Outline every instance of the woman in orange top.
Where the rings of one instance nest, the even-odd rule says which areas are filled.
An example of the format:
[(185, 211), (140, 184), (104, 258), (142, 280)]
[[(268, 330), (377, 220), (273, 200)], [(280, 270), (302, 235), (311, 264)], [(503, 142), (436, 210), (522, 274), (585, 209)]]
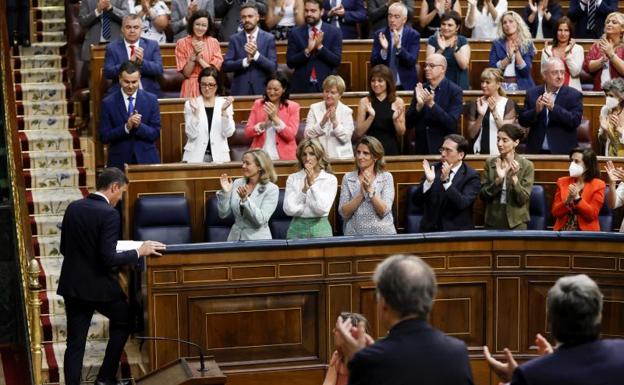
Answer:
[(185, 78), (182, 84), (180, 98), (193, 98), (199, 96), (198, 76), (202, 69), (212, 66), (220, 70), (223, 60), (218, 40), (209, 36), (209, 32), (213, 24), (210, 14), (206, 11), (201, 10), (193, 13), (187, 25), (188, 36), (177, 41), (175, 51), (176, 62), (177, 70), (183, 74)]
[(557, 180), (557, 188), (552, 208), (552, 214), (556, 221), (553, 230), (565, 230), (600, 231), (598, 216), (604, 201), (605, 184), (601, 179), (596, 155), (593, 150), (577, 148), (570, 152), (571, 163), (569, 169), (570, 177), (562, 177)]

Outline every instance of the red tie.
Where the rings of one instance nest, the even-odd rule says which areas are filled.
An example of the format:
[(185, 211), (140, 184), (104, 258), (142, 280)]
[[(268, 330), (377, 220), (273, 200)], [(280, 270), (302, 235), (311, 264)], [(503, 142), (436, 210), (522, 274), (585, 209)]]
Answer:
[(134, 57), (135, 51), (135, 45), (131, 44), (133, 45), (128, 46), (130, 47), (130, 57), (131, 59), (133, 55)]
[[(310, 77), (310, 81), (314, 83), (318, 82), (317, 81), (317, 75), (316, 70), (314, 65), (313, 65), (311, 70)], [(318, 30), (316, 27), (312, 27), (312, 35), (315, 40), (318, 35)], [(311, 54), (315, 54), (316, 52), (316, 48), (314, 48), (311, 53)]]

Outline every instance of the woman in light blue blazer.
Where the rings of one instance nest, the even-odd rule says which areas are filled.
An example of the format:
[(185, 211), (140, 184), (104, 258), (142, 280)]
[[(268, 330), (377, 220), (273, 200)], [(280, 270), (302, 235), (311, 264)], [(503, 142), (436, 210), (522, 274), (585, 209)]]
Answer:
[(228, 237), (227, 241), (244, 240), (273, 239), (268, 224), (269, 220), (278, 205), (279, 189), (274, 183), (277, 179), (271, 159), (263, 149), (253, 149), (244, 153), (242, 163), (242, 171), (243, 177), (233, 181), (226, 173), (220, 176), (221, 190), (217, 192), (218, 204), (218, 213), (221, 219), (233, 215), (235, 220)]

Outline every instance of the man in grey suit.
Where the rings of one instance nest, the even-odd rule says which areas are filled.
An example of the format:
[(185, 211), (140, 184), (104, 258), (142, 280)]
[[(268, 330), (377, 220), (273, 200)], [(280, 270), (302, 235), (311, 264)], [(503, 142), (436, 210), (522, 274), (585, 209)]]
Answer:
[(81, 52), (81, 60), (90, 62), (90, 46), (93, 44), (105, 43), (119, 38), (120, 34), (120, 28), (123, 17), (128, 13), (128, 2), (125, 0), (82, 0), (79, 15), (79, 22), (82, 27), (86, 29), (85, 38)]
[[(368, 0), (367, 10), (370, 27), (369, 38), (374, 38), (373, 34), (380, 29), (387, 27), (387, 21), (388, 9), (391, 4), (399, 0)], [(406, 6), (408, 10), (407, 25), (412, 26), (412, 21), (414, 5), (414, 0), (401, 0)]]
[(172, 0), (171, 5), (172, 10), (171, 15), (171, 28), (174, 34), (174, 43), (187, 35), (187, 25), (193, 13), (199, 10), (206, 10), (214, 20), (215, 14), (215, 9), (214, 0)]
[(240, 5), (246, 3), (249, 1), (254, 1), (256, 7), (262, 16), (266, 14), (266, 0), (220, 0), (215, 5), (216, 16), (222, 18), (222, 21), (219, 29), (218, 40), (222, 42), (227, 42), (231, 36), (239, 32), (239, 26), (242, 30), (240, 19)]

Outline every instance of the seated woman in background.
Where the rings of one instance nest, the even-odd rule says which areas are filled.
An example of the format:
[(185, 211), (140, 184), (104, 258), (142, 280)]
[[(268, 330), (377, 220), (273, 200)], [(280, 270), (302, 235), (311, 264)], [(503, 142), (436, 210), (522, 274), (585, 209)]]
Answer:
[[(615, 209), (621, 207), (624, 203), (624, 170), (622, 167), (616, 168), (610, 159), (605, 166), (605, 171), (607, 172), (609, 185), (609, 191), (607, 196), (607, 200), (608, 204), (611, 209)], [(619, 228), (619, 232), (624, 232), (624, 222), (623, 220)], [(616, 182), (620, 182), (616, 189)]]
[(246, 136), (253, 139), (250, 148), (263, 148), (272, 160), (296, 160), (296, 136), (298, 131), (300, 118), (300, 108), (299, 104), (289, 99), (289, 82), (286, 76), (278, 71), (267, 79), (266, 91), (264, 96), (254, 102), (244, 131)]
[(608, 81), (604, 84), (603, 88), (606, 95), (606, 104), (601, 108), (600, 115), (600, 126), (598, 134), (598, 138), (605, 149), (604, 155), (609, 157), (624, 156), (624, 78), (617, 78)]
[(485, 68), (481, 75), (481, 88), (483, 92), (483, 96), (469, 102), (469, 106), (467, 115), (468, 123), (468, 133), (469, 139), (474, 140), (473, 149), (474, 154), (486, 154), (499, 155), (497, 144), (497, 133), (499, 128), (506, 124), (511, 124), (515, 122), (517, 117), (516, 106), (515, 102), (511, 99), (506, 97), (506, 93), (502, 88), (503, 77), (500, 70), (493, 68)]
[(287, 239), (324, 237), (329, 237), (333, 236), (332, 227), (327, 218), (334, 202), (337, 190), (337, 178), (331, 173), (331, 168), (326, 154), (318, 140), (314, 139), (304, 139), (297, 148), (297, 159), (300, 170), (293, 174), (289, 175), (286, 184), (283, 209), (286, 214), (293, 217), (288, 230)]
[(279, 189), (274, 183), (277, 179), (272, 162), (266, 153), (260, 149), (246, 151), (242, 160), (242, 178), (236, 179), (233, 183), (227, 174), (222, 174), (220, 178), (221, 190), (216, 193), (218, 201), (218, 213), (220, 218), (226, 218), (233, 214), (235, 221), (228, 236), (228, 241), (245, 240), (272, 239), (272, 237), (268, 224), (269, 220), (278, 205)]
[(344, 80), (339, 75), (330, 75), (323, 81), (323, 95), (324, 101), (318, 102), (311, 105), (307, 117), (305, 130), (304, 134), (306, 138), (315, 138), (319, 140), (329, 158), (349, 158), (353, 157), (353, 149), (351, 140), (354, 130), (353, 113), (352, 109), (344, 104), (340, 101), (346, 87)]
[(273, 34), (276, 40), (287, 40), (289, 32), (296, 26), (300, 26), (305, 24), (304, 15), (304, 0), (267, 0), (267, 12), (265, 20), (265, 24), (268, 31)]
[(484, 167), (484, 175), (480, 195), (485, 204), (485, 229), (512, 229), (525, 230), (530, 219), (529, 209), (530, 197), (534, 179), (534, 168), (532, 162), (517, 154), (515, 150), (524, 134), (521, 128), (513, 124), (506, 124), (499, 128), (497, 135), (497, 146), (500, 155), (487, 160)]
[(456, 84), (465, 91), (470, 88), (468, 77), (468, 71), (470, 62), (471, 50), (467, 39), (463, 36), (458, 34), (461, 28), (461, 17), (456, 11), (450, 11), (441, 15), (441, 25), (439, 30), (432, 36), (428, 39), (427, 52), (427, 57), (435, 53), (443, 54), (447, 61), (447, 68), (445, 77)]
[(546, 40), (541, 59), (541, 72), (543, 72), (549, 58), (554, 56), (560, 58), (564, 63), (565, 67), (564, 84), (582, 92), (580, 77), (584, 59), (584, 50), (582, 46), (575, 43), (575, 39), (571, 39), (571, 34), (573, 29), (573, 25), (569, 17), (563, 16), (556, 22), (553, 30), (554, 34), (551, 47)]
[(508, 11), (503, 14), (498, 25), (498, 39), (493, 41), (489, 61), (490, 67), (499, 68), (503, 73), (504, 79), (503, 88), (507, 91), (526, 90), (534, 86), (534, 82), (531, 75), (532, 60), (536, 51), (527, 26), (518, 14), (512, 11)]
[(600, 231), (600, 225), (598, 219), (598, 215), (604, 202), (605, 184), (600, 178), (600, 172), (596, 155), (592, 149), (575, 148), (570, 153), (569, 177), (559, 177), (556, 183), (557, 187), (552, 205), (551, 212), (555, 220), (553, 230), (572, 231), (580, 230), (585, 231)]
[(188, 36), (177, 41), (175, 49), (176, 64), (177, 70), (183, 74), (185, 78), (182, 84), (180, 98), (195, 97), (199, 96), (198, 76), (202, 69), (213, 66), (219, 71), (223, 61), (219, 43), (215, 38), (209, 36), (209, 31), (213, 23), (211, 17), (207, 11), (200, 10), (193, 13), (188, 22), (187, 28)]
[(171, 12), (163, 0), (141, 0), (140, 4), (136, 5), (132, 13), (136, 13), (142, 18), (143, 24), (143, 28), (142, 37), (156, 41), (160, 44), (166, 43), (166, 36), (165, 31), (169, 25), (170, 21), (169, 16)]
[(594, 91), (600, 91), (608, 80), (619, 78), (624, 76), (624, 44), (622, 44), (622, 36), (624, 32), (624, 14), (617, 12), (612, 12), (606, 17), (603, 37), (592, 45), (584, 60), (583, 69), (594, 77)]
[(503, 13), (507, 11), (508, 5), (507, 0), (468, 0), (468, 7), (465, 24), (467, 28), (472, 29), (472, 39), (485, 39), (489, 40), (497, 38), (497, 25)]
[(357, 137), (361, 137), (365, 135), (375, 138), (381, 142), (386, 155), (400, 155), (400, 147), (398, 137), (402, 137), (405, 132), (405, 106), (404, 101), (396, 96), (396, 88), (394, 78), (389, 68), (383, 64), (379, 64), (372, 68), (369, 77), (369, 95), (360, 99), (357, 112), (357, 120), (356, 133)]
[(435, 34), (441, 26), (441, 17), (448, 12), (453, 11), (457, 13), (461, 21), (462, 13), (461, 6), (459, 0), (422, 0), (420, 9), (419, 24), (422, 38), (426, 38)]
[(529, 0), (527, 5), (524, 10), (524, 19), (530, 31), (532, 37), (538, 39), (553, 38), (553, 26), (563, 15), (563, 10), (558, 0)]
[(231, 137), (235, 131), (235, 125), (233, 117), (233, 98), (216, 96), (221, 89), (218, 71), (212, 67), (203, 69), (199, 76), (199, 88), (200, 96), (187, 100), (184, 105), (185, 131), (187, 138), (182, 161), (191, 163), (206, 162), (230, 162), (230, 156), (227, 138)]
[(392, 206), (395, 195), (393, 176), (383, 168), (385, 164), (383, 147), (377, 138), (366, 136), (357, 143), (355, 158), (356, 170), (345, 174), (342, 181), (338, 211), (344, 220), (343, 235), (371, 235), (396, 234), (392, 212)]

